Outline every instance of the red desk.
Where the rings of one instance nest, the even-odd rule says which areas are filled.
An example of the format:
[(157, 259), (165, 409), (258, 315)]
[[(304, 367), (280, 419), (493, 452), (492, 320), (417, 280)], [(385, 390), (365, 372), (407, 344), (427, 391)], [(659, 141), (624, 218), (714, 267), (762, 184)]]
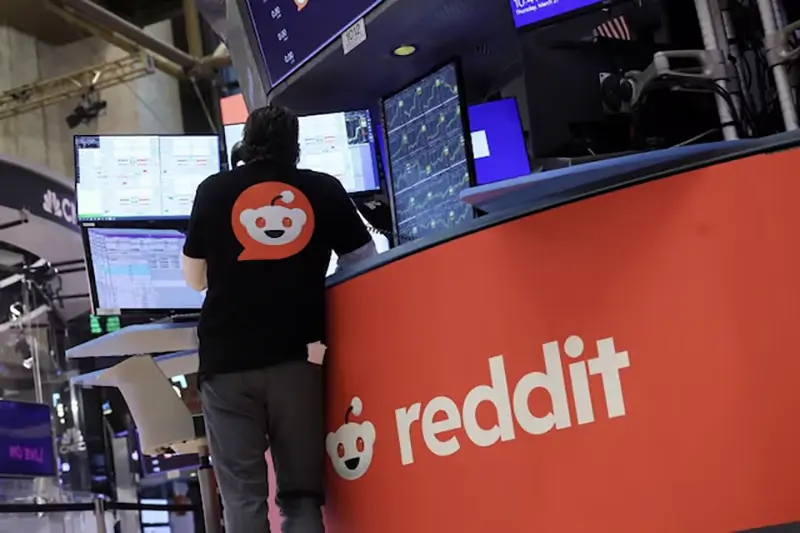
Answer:
[[(632, 187), (513, 220), (418, 252), (330, 288), (329, 431), (338, 431), (353, 397), (361, 398), (363, 412), (347, 417), (351, 426), (333, 438), (329, 465), (358, 457), (361, 468), (372, 450), (370, 465), (361, 475), (357, 464), (345, 480), (329, 467), (328, 525), (331, 533), (547, 532), (658, 533), (728, 532), (800, 520), (800, 453), (798, 449), (800, 410), (800, 328), (795, 325), (800, 299), (800, 207), (800, 149), (743, 159)], [(374, 424), (374, 446), (365, 437), (363, 422)]]

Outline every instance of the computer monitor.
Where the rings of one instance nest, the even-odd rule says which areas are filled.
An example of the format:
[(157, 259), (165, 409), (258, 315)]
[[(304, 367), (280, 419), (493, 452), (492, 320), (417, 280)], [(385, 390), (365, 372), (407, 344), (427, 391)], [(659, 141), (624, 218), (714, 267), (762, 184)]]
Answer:
[(418, 238), (433, 231), (453, 227), (473, 217), (472, 207), (459, 199), (460, 192), (474, 184), (474, 171), (471, 152), (468, 119), (458, 65), (452, 62), (382, 100), (385, 133), (387, 138), (390, 192), (396, 237), (403, 240)]
[(538, 0), (509, 0), (515, 25), (517, 28), (530, 27), (552, 23), (561, 18), (577, 14), (586, 9), (608, 1), (609, 0), (550, 0), (546, 1)]
[(56, 475), (56, 459), (54, 451), (50, 407), (45, 404), (0, 400), (0, 477), (50, 477)]
[(121, 314), (125, 313), (162, 314), (198, 312), (201, 308), (205, 295), (190, 288), (184, 280), (180, 265), (180, 257), (186, 237), (178, 230), (145, 228), (123, 229), (108, 227), (83, 227), (83, 233), (94, 314)]
[(220, 171), (219, 137), (215, 135), (115, 135), (111, 136), (79, 135), (74, 138), (78, 217), (80, 221), (174, 219), (187, 218), (190, 214), (197, 187), (207, 177)]
[(531, 169), (524, 138), (516, 98), (508, 98), (470, 106), (468, 110), (477, 185), (482, 185), (529, 174)]
[[(380, 188), (376, 141), (369, 110), (357, 110), (299, 117), (299, 133), (300, 155), (298, 167), (326, 173), (338, 178), (349, 193), (355, 193), (373, 191)], [(232, 124), (224, 126), (225, 142), (227, 147), (229, 165), (232, 165), (231, 152), (234, 144), (242, 139), (244, 124)]]

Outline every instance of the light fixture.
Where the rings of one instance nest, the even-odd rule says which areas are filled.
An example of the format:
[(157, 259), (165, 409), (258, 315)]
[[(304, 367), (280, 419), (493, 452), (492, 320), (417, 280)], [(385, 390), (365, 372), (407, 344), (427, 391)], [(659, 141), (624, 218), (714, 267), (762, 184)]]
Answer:
[(394, 55), (400, 57), (406, 57), (411, 55), (416, 52), (416, 47), (412, 45), (401, 45), (396, 48), (393, 52)]
[(73, 129), (83, 124), (88, 124), (99, 116), (107, 107), (107, 102), (101, 99), (95, 89), (91, 88), (83, 97), (80, 103), (76, 106), (71, 114), (67, 116), (66, 121), (69, 128)]

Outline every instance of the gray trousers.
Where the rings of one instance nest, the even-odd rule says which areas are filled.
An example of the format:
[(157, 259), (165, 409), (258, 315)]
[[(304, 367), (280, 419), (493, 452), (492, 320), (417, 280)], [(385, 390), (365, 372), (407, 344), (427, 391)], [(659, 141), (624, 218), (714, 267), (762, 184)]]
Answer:
[(212, 375), (205, 378), (201, 386), (202, 404), (212, 461), (222, 498), (226, 533), (269, 533), (267, 500), (269, 492), (264, 452), (271, 450), (277, 485), (277, 502), (284, 518), (282, 529), (283, 533), (324, 533), (321, 511), (323, 492), (324, 439), (323, 377), (322, 367), (303, 361), (293, 361), (263, 369), (237, 373)]

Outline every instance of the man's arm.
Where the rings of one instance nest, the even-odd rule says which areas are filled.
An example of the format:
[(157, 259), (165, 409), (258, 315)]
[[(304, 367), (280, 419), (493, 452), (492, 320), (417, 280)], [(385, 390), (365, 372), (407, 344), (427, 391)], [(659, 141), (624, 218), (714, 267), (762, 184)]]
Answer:
[(184, 278), (189, 286), (195, 290), (200, 291), (207, 289), (207, 264), (206, 260), (207, 254), (205, 238), (207, 234), (205, 230), (205, 221), (207, 217), (203, 191), (204, 181), (197, 189), (186, 235), (186, 239), (181, 256), (181, 267)]
[(197, 291), (201, 291), (207, 289), (207, 264), (205, 259), (190, 258), (184, 252), (181, 257), (181, 267), (184, 278), (190, 287)]
[(357, 263), (376, 255), (377, 250), (363, 218), (352, 201), (341, 183), (335, 180), (332, 202), (334, 207), (332, 219), (333, 225), (331, 233), (333, 251), (338, 255), (337, 271), (341, 268), (347, 268)]
[[(378, 251), (373, 238), (368, 233), (369, 242), (351, 252), (340, 255), (337, 260), (337, 270), (349, 268), (356, 264), (366, 260), (377, 255)], [(365, 229), (367, 224), (360, 212), (359, 213), (356, 208), (356, 214), (360, 217)]]

